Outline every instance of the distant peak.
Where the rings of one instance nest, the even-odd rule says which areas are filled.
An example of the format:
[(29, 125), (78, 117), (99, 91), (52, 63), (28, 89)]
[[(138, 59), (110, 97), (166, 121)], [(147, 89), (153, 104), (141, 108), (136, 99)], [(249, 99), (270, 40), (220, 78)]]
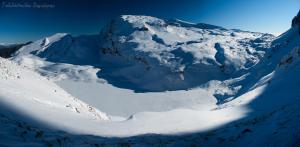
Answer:
[(54, 41), (60, 40), (64, 38), (72, 38), (72, 36), (70, 34), (66, 33), (58, 33), (54, 34), (48, 37), (44, 38), (44, 41), (47, 42), (56, 42)]
[(60, 38), (67, 36), (72, 36), (70, 34), (66, 33), (56, 33), (52, 35), (49, 37)]
[(139, 15), (121, 15), (121, 18), (125, 20), (146, 20), (157, 19), (159, 18), (151, 17), (153, 16)]

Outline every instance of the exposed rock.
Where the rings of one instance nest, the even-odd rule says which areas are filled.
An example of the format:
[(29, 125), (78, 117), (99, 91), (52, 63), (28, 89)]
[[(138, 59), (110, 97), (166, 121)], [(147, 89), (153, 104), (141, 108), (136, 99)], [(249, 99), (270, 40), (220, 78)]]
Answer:
[(27, 45), (33, 42), (26, 42), (28, 43), (21, 44), (17, 44), (5, 46), (0, 46), (0, 57), (7, 58), (12, 57), (10, 56), (18, 50), (25, 45)]

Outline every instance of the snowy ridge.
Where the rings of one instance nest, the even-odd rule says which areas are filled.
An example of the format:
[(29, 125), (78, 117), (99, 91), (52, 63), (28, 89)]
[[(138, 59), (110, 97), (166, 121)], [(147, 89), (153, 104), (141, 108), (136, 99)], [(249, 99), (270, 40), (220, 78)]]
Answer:
[[(58, 34), (38, 40), (28, 45), (24, 46), (13, 55), (12, 60), (31, 69), (38, 71), (41, 75), (50, 77), (54, 81), (61, 80), (68, 78), (72, 78), (77, 80), (88, 81), (93, 80), (97, 81), (97, 77), (95, 74), (100, 70), (94, 68), (91, 66), (97, 63), (99, 59), (99, 55), (97, 39), (97, 35), (85, 36), (74, 37), (68, 34), (64, 33), (58, 33)], [(77, 65), (79, 64), (83, 66), (73, 66), (73, 64)], [(80, 74), (84, 74), (88, 76), (80, 76)], [(78, 77), (74, 75), (79, 74)]]
[[(20, 56), (25, 55), (31, 54), (33, 53), (38, 55), (43, 53), (44, 52), (48, 52), (48, 58), (52, 57), (50, 56), (56, 54), (58, 54), (54, 56), (59, 56), (60, 51), (61, 52), (64, 52), (68, 47), (72, 41), (72, 40), (71, 36), (65, 33), (57, 33), (55, 35), (38, 40), (18, 50), (15, 54)], [(51, 52), (49, 52), (47, 48), (52, 45), (53, 43), (54, 48), (51, 49)], [(57, 46), (55, 43), (55, 42), (59, 42)], [(37, 49), (38, 47), (38, 51)]]

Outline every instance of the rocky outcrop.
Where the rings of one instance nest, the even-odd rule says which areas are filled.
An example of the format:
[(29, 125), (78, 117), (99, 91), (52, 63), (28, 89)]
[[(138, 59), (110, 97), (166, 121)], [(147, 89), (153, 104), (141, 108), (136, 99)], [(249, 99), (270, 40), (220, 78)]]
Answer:
[(23, 44), (19, 44), (4, 46), (0, 46), (0, 57), (6, 58), (10, 58), (12, 54), (16, 52), (18, 50), (25, 45), (27, 45), (31, 43), (32, 42), (28, 42)]

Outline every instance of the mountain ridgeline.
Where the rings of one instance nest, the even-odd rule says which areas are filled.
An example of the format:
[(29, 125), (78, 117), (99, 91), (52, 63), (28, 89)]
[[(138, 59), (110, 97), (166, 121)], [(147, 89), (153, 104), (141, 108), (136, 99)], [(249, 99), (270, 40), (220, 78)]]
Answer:
[[(292, 21), (292, 27), (296, 27), (300, 28), (300, 11), (300, 9), (297, 15), (297, 16), (294, 17)], [(299, 30), (299, 35), (300, 33), (300, 29)]]

